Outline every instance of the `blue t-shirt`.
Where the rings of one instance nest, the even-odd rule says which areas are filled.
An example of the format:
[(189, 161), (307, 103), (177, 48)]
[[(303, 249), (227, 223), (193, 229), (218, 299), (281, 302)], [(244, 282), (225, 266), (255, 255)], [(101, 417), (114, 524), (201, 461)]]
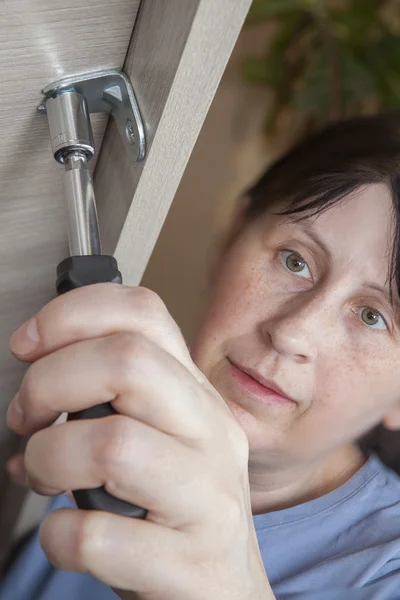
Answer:
[[(266, 571), (277, 600), (400, 600), (400, 477), (387, 467), (375, 456), (371, 456), (363, 467), (345, 484), (325, 496), (284, 510), (253, 516), (257, 536)], [(87, 574), (79, 574), (57, 570), (49, 564), (39, 544), (38, 530), (17, 559), (0, 585), (0, 600), (116, 600), (117, 596), (106, 586)], [(67, 496), (61, 496), (51, 501), (48, 511), (73, 504)]]

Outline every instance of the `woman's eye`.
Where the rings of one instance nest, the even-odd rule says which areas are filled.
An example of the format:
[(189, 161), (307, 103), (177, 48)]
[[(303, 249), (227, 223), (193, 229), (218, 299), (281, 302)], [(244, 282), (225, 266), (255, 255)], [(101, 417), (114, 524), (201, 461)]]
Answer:
[(290, 250), (284, 250), (280, 252), (281, 261), (283, 265), (289, 270), (293, 273), (297, 274), (305, 278), (311, 278), (311, 274), (308, 266), (305, 260), (298, 254)]
[(361, 313), (361, 318), (365, 324), (371, 327), (371, 328), (383, 330), (387, 328), (386, 322), (380, 313), (374, 309), (369, 307), (363, 307), (360, 309)]

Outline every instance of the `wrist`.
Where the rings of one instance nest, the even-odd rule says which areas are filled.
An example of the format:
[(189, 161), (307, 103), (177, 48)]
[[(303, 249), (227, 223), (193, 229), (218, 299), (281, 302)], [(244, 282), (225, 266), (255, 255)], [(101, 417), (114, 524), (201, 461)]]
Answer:
[(248, 600), (276, 600), (275, 596), (270, 585), (264, 566), (255, 531), (253, 526), (253, 534), (250, 541), (249, 548), (249, 557), (248, 564), (250, 565), (251, 575), (251, 579), (253, 583), (253, 590), (251, 596), (249, 596)]

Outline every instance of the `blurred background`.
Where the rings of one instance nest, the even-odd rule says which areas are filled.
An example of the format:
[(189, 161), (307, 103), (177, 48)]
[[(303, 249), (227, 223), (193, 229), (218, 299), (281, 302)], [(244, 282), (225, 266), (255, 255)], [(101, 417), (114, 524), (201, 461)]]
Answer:
[(211, 263), (241, 193), (270, 162), (306, 133), (328, 122), (349, 116), (387, 111), (400, 108), (400, 0), (255, 0), (215, 97), (144, 277), (143, 285), (155, 290), (163, 299), (190, 344), (207, 303), (209, 286), (208, 275)]

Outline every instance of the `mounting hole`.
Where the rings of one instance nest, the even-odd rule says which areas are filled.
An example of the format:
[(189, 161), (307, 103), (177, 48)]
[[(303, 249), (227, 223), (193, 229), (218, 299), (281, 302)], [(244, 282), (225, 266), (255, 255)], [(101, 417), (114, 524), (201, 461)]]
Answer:
[(127, 137), (129, 143), (133, 145), (134, 144), (136, 140), (136, 136), (134, 126), (131, 120), (127, 119), (125, 126), (126, 137)]

